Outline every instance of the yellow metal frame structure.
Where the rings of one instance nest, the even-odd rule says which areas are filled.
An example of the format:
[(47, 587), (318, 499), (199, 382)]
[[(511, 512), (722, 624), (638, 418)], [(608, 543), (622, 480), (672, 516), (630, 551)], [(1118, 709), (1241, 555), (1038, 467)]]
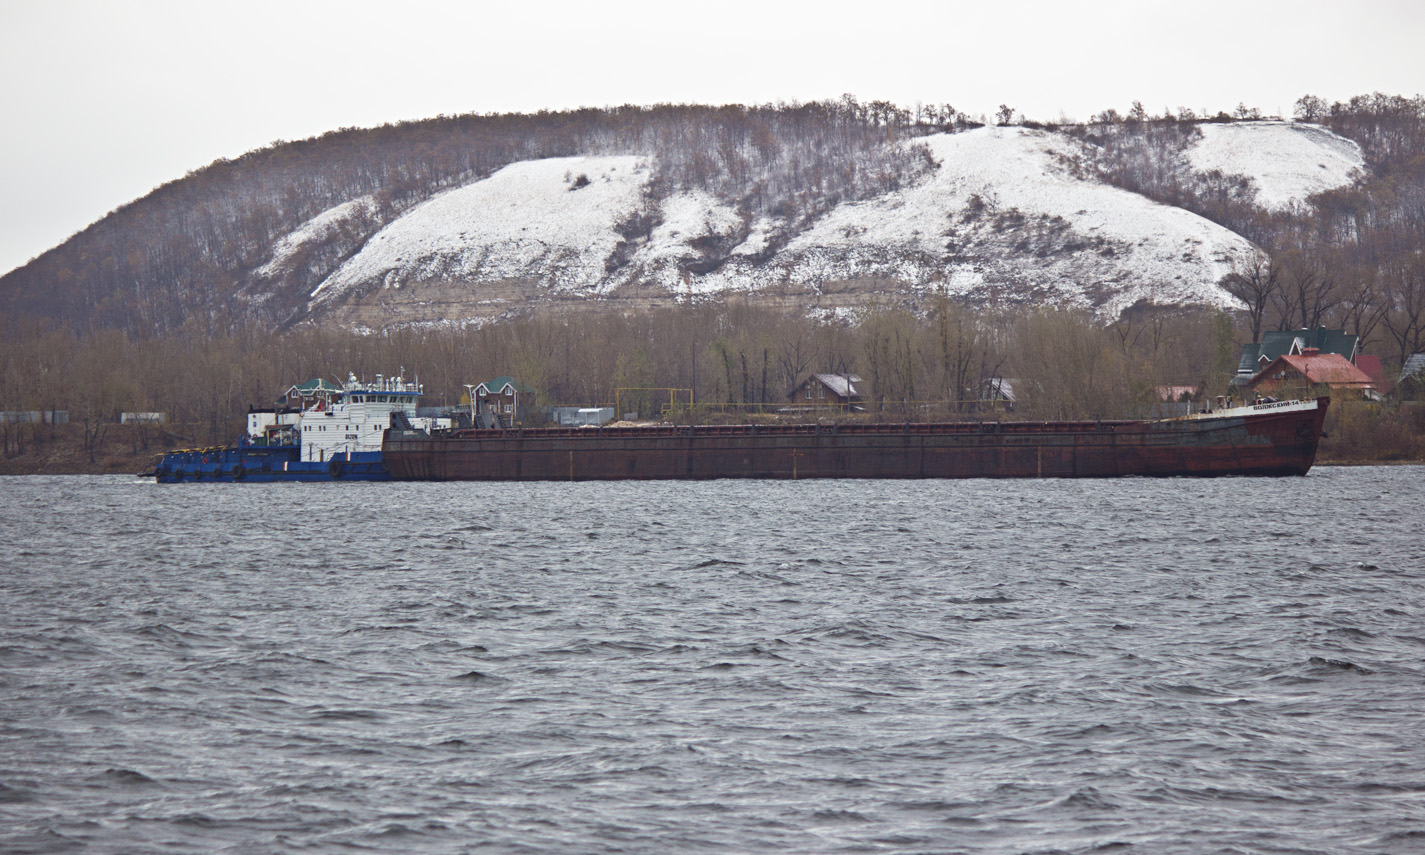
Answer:
[(621, 420), (624, 415), (621, 404), (622, 392), (665, 392), (669, 394), (669, 403), (664, 412), (677, 406), (676, 393), (687, 392), (687, 405), (690, 409), (694, 404), (694, 390), (690, 388), (668, 387), (618, 387), (615, 391), (615, 417)]

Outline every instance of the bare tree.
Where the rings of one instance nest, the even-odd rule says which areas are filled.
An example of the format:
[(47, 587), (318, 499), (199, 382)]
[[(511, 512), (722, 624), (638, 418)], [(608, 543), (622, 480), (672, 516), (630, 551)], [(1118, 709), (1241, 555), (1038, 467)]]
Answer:
[(1286, 256), (1281, 266), (1282, 271), (1280, 286), (1274, 296), (1279, 309), (1278, 316), (1285, 328), (1294, 325), (1298, 328), (1314, 329), (1321, 324), (1326, 316), (1339, 302), (1337, 267), (1321, 258), (1309, 258), (1303, 253), (1293, 253)]
[(1136, 390), (1132, 364), (1119, 346), (1115, 335), (1104, 328), (1086, 313), (1056, 310), (1040, 310), (1019, 318), (1014, 333), (1014, 364), (1010, 369), (1018, 379), (1016, 393), (1025, 412), (1035, 417), (1055, 420), (1112, 418), (1125, 415), (1133, 409), (1140, 390)]
[(1371, 342), (1374, 334), (1390, 307), (1387, 301), (1383, 298), (1377, 283), (1375, 273), (1370, 271), (1356, 271), (1345, 274), (1347, 280), (1340, 290), (1341, 299), (1335, 307), (1333, 325), (1358, 335), (1361, 347), (1366, 348)]
[(1318, 122), (1328, 114), (1329, 108), (1325, 100), (1315, 95), (1305, 94), (1295, 102), (1294, 116), (1298, 121), (1313, 122)]
[(777, 366), (782, 378), (783, 391), (791, 390), (807, 375), (810, 365), (812, 347), (806, 336), (799, 332), (783, 339), (777, 349)]
[(1425, 348), (1425, 259), (1417, 256), (1407, 261), (1402, 261), (1383, 267), (1381, 272), (1386, 284), (1389, 306), (1382, 320), (1385, 327), (1395, 341), (1400, 362), (1404, 363), (1408, 356)]
[(969, 401), (975, 401), (982, 397), (980, 388), (984, 379), (978, 371), (988, 360), (984, 331), (976, 317), (941, 293), (933, 302), (934, 321), (938, 347), (939, 367), (942, 377), (941, 388), (955, 411), (962, 412)]
[(1250, 261), (1243, 264), (1234, 263), (1232, 272), (1221, 280), (1220, 285), (1230, 294), (1244, 303), (1248, 313), (1253, 342), (1259, 342), (1266, 312), (1278, 295), (1281, 288), (1281, 273), (1279, 268), (1265, 252), (1255, 252)]

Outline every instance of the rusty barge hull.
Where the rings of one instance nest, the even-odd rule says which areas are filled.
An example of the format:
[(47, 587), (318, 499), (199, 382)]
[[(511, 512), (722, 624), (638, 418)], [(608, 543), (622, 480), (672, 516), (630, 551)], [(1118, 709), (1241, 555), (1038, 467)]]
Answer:
[(1149, 476), (1305, 475), (1314, 462), (1328, 399), (1238, 408), (1211, 415), (1159, 421), (921, 423), (860, 425), (660, 426), (587, 429), (465, 430), (433, 435), (411, 431), (388, 431), (382, 451), (386, 465), (395, 480), (570, 481), (748, 478), (765, 479), (851, 478), (1073, 478)]

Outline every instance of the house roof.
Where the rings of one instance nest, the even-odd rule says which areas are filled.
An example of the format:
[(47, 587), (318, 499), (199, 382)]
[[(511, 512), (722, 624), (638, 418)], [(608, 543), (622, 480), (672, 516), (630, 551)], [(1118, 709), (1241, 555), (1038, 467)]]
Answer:
[(1281, 356), (1256, 375), (1248, 385), (1254, 386), (1266, 380), (1273, 379), (1272, 375), (1281, 371), (1283, 366), (1289, 366), (1311, 383), (1327, 385), (1333, 387), (1351, 387), (1362, 388), (1374, 386), (1370, 376), (1337, 352), (1299, 355), (1291, 354)]
[(1240, 358), (1237, 372), (1239, 376), (1244, 375), (1249, 376), (1259, 371), (1258, 360), (1261, 344), (1256, 342), (1250, 342), (1243, 345), (1243, 350)]
[(314, 378), (290, 387), (287, 393), (289, 397), (294, 392), (301, 396), (309, 396), (323, 392), (339, 392), (343, 391), (342, 387), (320, 378)]
[(1332, 353), (1341, 355), (1350, 362), (1355, 358), (1359, 337), (1341, 330), (1331, 330), (1321, 326), (1314, 329), (1283, 330), (1262, 332), (1262, 341), (1245, 344), (1238, 368), (1238, 373), (1248, 375), (1257, 373), (1264, 360), (1270, 362), (1284, 355), (1301, 353), (1309, 348), (1316, 348), (1323, 354)]
[(1016, 380), (997, 377), (986, 380), (983, 386), (983, 394), (992, 400), (998, 398), (1013, 403), (1017, 403), (1015, 388)]
[(1176, 402), (1182, 400), (1184, 396), (1190, 398), (1197, 394), (1198, 388), (1192, 385), (1159, 385), (1156, 390), (1161, 401), (1168, 402)]
[(1418, 375), (1425, 371), (1425, 352), (1414, 354), (1407, 358), (1402, 368), (1400, 380), (1413, 376)]
[(861, 391), (854, 386), (863, 379), (853, 374), (840, 374), (818, 373), (813, 377), (837, 395), (843, 397), (861, 396)]
[(1356, 357), (1355, 365), (1370, 377), (1376, 388), (1382, 391), (1389, 391), (1390, 382), (1386, 376), (1383, 364), (1378, 356), (1366, 354), (1361, 354)]
[(1365, 373), (1375, 379), (1382, 377), (1384, 370), (1382, 362), (1378, 356), (1366, 354), (1359, 354), (1355, 364)]
[(502, 376), (480, 384), (476, 388), (477, 394), (503, 394), (508, 386), (510, 391), (525, 394), (535, 392), (532, 388), (526, 386), (510, 376)]

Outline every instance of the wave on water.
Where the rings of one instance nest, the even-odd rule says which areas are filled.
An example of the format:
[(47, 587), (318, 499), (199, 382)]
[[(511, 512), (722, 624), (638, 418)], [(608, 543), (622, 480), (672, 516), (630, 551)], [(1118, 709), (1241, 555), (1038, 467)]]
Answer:
[[(0, 852), (531, 852), (887, 852), (1418, 853), (1425, 838), (1425, 744), (1417, 737), (1425, 695), (1425, 584), (1415, 520), (1425, 501), (1425, 479), (1412, 467), (1321, 467), (1306, 478), (1073, 482), (757, 482), (562, 484), (263, 485), (260, 489), (158, 488), (121, 478), (13, 478), (0, 493), (0, 542), (24, 545), (0, 571)], [(1342, 517), (1338, 503), (1303, 501), (1303, 494), (1375, 497), (1369, 514)]]

